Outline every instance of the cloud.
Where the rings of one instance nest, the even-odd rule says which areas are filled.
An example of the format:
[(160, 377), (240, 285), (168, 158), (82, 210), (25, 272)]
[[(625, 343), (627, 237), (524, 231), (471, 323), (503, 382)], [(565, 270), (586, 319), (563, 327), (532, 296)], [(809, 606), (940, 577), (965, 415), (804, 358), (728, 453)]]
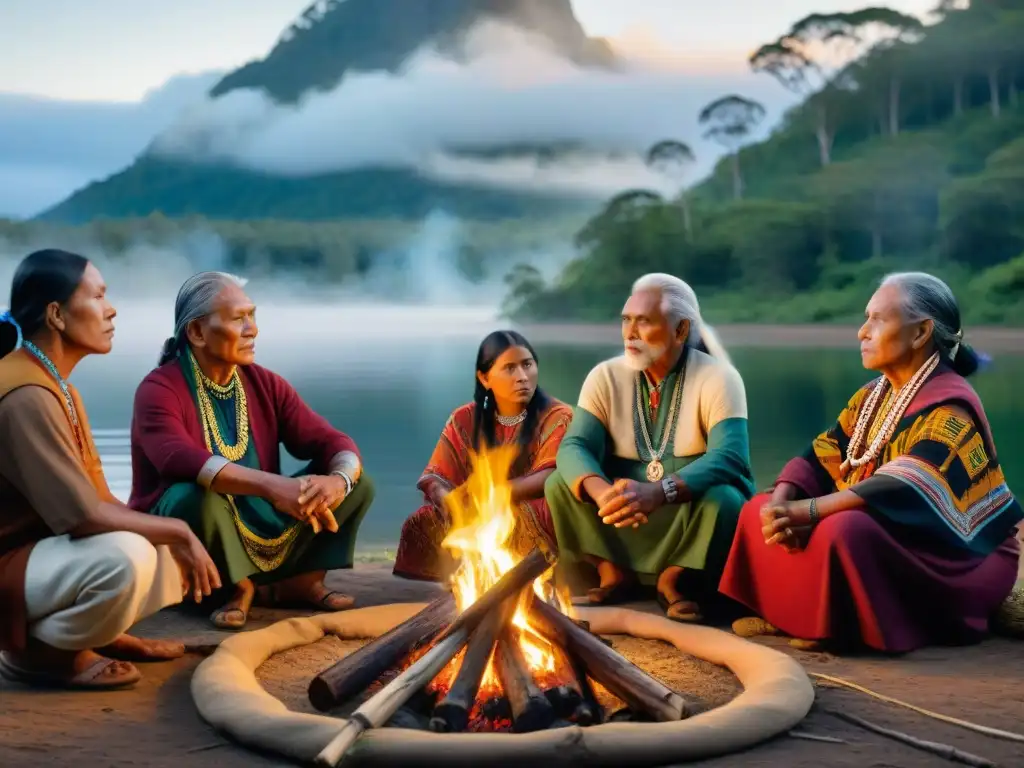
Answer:
[(185, 106), (200, 99), (219, 76), (219, 72), (179, 76), (151, 91), (139, 103), (74, 102), (0, 93), (0, 216), (24, 217), (32, 215), (53, 204), (87, 183), (122, 169), (145, 149), (154, 136), (171, 124)]
[[(528, 189), (553, 188), (599, 198), (631, 186), (664, 186), (665, 180), (642, 166), (642, 152), (657, 140), (672, 138), (692, 143), (699, 160), (690, 180), (711, 168), (719, 150), (701, 139), (696, 117), (704, 104), (733, 91), (763, 101), (774, 118), (791, 100), (772, 80), (742, 71), (724, 71), (684, 57), (672, 58), (667, 50), (635, 35), (617, 45), (626, 60), (622, 72), (583, 69), (558, 56), (538, 38), (506, 26), (488, 22), (475, 28), (466, 40), (461, 63), (428, 48), (412, 56), (398, 74), (379, 72), (349, 74), (333, 91), (308, 95), (298, 106), (281, 106), (257, 90), (241, 90), (195, 105), (153, 143), (155, 151), (172, 156), (214, 162), (230, 162), (269, 173), (293, 176), (312, 175), (367, 166), (412, 167), (431, 177)], [(552, 142), (586, 145), (588, 156), (577, 152), (555, 161), (526, 156), (496, 158), (463, 152), (512, 145), (538, 145)]]

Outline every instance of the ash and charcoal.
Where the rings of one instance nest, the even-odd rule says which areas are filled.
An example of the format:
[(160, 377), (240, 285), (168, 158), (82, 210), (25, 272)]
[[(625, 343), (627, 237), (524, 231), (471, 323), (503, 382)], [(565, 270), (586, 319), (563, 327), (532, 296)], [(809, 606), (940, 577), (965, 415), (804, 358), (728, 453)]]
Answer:
[[(562, 686), (546, 690), (544, 694), (554, 713), (552, 721), (544, 727), (551, 729), (579, 726), (585, 727), (603, 723), (642, 722), (653, 722), (654, 718), (645, 712), (632, 709), (605, 692), (599, 695), (608, 705), (593, 701), (586, 701), (570, 688)], [(424, 690), (419, 692), (387, 722), (386, 727), (449, 732), (438, 723), (432, 723), (432, 713), (443, 697), (439, 692), (428, 692)], [(478, 702), (471, 715), (465, 732), (481, 732), (514, 733), (513, 712), (508, 699), (503, 696), (486, 698)]]

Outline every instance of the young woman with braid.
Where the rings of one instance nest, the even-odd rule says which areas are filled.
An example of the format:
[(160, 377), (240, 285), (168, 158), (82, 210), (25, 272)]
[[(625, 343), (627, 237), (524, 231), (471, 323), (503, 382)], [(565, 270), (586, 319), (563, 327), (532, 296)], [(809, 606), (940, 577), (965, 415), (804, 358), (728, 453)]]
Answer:
[(785, 633), (803, 648), (865, 646), (886, 652), (905, 652), (927, 645), (975, 641), (988, 631), (990, 617), (1011, 592), (1017, 575), (1019, 549), (1015, 528), (1024, 514), (1006, 483), (982, 403), (966, 379), (979, 368), (979, 357), (963, 340), (960, 312), (953, 293), (941, 280), (923, 273), (901, 273), (887, 276), (869, 302), (859, 335), (863, 365), (883, 375), (856, 392), (834, 426), (814, 440), (805, 453), (786, 464), (772, 492), (753, 498), (744, 509), (719, 591), (749, 607), (760, 618), (742, 619), (733, 626), (739, 634)]
[(512, 496), (516, 507), (516, 523), (507, 546), (523, 556), (537, 545), (553, 551), (556, 545), (551, 515), (544, 497), (545, 481), (554, 469), (556, 454), (572, 418), (572, 408), (546, 394), (538, 385), (538, 362), (536, 352), (523, 336), (513, 331), (494, 331), (483, 340), (478, 350), (474, 379), (474, 400), (455, 409), (446, 423), (432, 455), (416, 486), (424, 493), (424, 504), (404, 523), (393, 573), (399, 577), (443, 582), (458, 566), (451, 553), (441, 545), (451, 529), (451, 518), (444, 499), (466, 482), (472, 472), (471, 454), (489, 446), (518, 445), (518, 453), (511, 469)]

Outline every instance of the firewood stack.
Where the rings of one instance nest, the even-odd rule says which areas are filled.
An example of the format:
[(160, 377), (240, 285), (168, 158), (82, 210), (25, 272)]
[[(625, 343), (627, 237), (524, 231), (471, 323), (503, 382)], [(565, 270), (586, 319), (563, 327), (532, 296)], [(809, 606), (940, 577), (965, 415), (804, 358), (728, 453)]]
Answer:
[[(686, 716), (684, 699), (613, 650), (607, 643), (535, 593), (532, 583), (553, 565), (552, 558), (536, 548), (459, 615), (452, 594), (442, 595), (416, 615), (317, 675), (309, 685), (309, 701), (322, 712), (350, 704), (396, 670), (402, 670), (354, 711), (335, 740), (321, 753), (318, 764), (335, 766), (364, 730), (385, 726), (420, 727), (444, 734), (474, 730), (508, 730), (519, 733), (554, 727), (596, 725), (605, 719), (594, 690), (595, 682), (627, 705), (639, 719), (678, 720)], [(526, 630), (512, 619), (521, 605), (530, 631), (549, 643), (555, 672), (535, 670), (524, 653)], [(496, 680), (485, 686), (489, 668)]]

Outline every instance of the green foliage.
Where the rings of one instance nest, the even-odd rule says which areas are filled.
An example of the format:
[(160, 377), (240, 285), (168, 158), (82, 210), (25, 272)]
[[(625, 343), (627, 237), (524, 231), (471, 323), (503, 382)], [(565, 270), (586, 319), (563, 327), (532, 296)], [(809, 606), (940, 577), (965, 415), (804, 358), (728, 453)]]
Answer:
[(222, 220), (285, 219), (299, 221), (326, 221), (347, 218), (422, 218), (439, 209), (468, 219), (511, 219), (582, 210), (587, 204), (562, 197), (435, 181), (404, 169), (362, 169), (309, 177), (277, 177), (233, 167), (181, 163), (147, 156), (109, 179), (93, 183), (38, 218), (61, 223), (85, 223), (100, 215), (112, 218), (141, 218), (157, 212), (170, 217), (200, 216)]
[[(639, 190), (613, 201), (584, 227), (577, 240), (583, 253), (550, 287), (536, 276), (518, 283), (506, 309), (517, 318), (553, 319), (614, 317), (632, 279), (647, 271), (665, 271), (682, 276), (700, 291), (705, 312), (714, 320), (756, 322), (841, 322), (859, 318), (867, 297), (885, 272), (923, 268), (952, 284), (971, 322), (1024, 324), (1024, 112), (1017, 92), (1024, 77), (1024, 15), (1012, 0), (975, 0), (967, 10), (948, 9), (938, 23), (927, 27), (886, 8), (809, 16), (750, 56), (753, 70), (770, 74), (803, 98), (769, 139), (721, 159), (711, 176), (682, 200), (692, 207), (692, 237), (681, 236), (679, 206)], [(738, 167), (743, 166), (743, 200), (735, 200)]]

